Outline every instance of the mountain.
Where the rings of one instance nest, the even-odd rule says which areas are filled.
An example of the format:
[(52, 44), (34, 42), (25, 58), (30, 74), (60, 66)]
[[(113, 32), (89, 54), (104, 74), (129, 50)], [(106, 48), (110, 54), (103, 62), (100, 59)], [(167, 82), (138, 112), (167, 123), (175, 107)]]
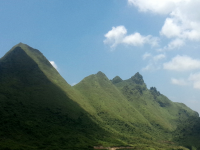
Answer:
[(19, 43), (6, 53), (0, 60), (0, 149), (5, 150), (33, 150), (42, 149), (46, 150), (77, 149), (93, 149), (93, 146), (131, 146), (135, 149), (191, 149), (200, 148), (200, 122), (199, 115), (183, 104), (170, 101), (167, 97), (163, 95), (154, 87), (147, 89), (146, 85), (141, 74), (137, 73), (129, 79), (123, 81), (118, 75), (110, 81), (102, 71), (85, 78), (73, 87), (67, 83), (45, 57), (41, 52), (23, 43)]
[[(118, 75), (110, 81), (102, 72), (98, 72), (97, 74), (89, 76), (84, 79), (73, 87), (78, 90), (85, 96), (88, 102), (93, 107), (96, 112), (88, 112), (93, 114), (102, 126), (106, 126), (109, 130), (121, 136), (117, 137), (124, 140), (130, 144), (144, 143), (148, 145), (151, 145), (159, 147), (159, 144), (165, 141), (170, 141), (184, 146), (191, 147), (191, 144), (199, 147), (198, 141), (199, 137), (199, 116), (197, 112), (195, 112), (183, 104), (170, 101), (167, 97), (163, 95), (154, 87), (147, 89), (142, 76), (138, 72), (128, 80), (122, 80)], [(195, 141), (189, 139), (196, 139)], [(154, 142), (152, 145), (152, 141)]]
[(173, 141), (185, 146), (190, 147), (190, 145), (196, 145), (196, 147), (199, 147), (198, 139), (200, 138), (200, 131), (199, 124), (200, 126), (199, 113), (195, 112), (182, 103), (178, 103), (170, 101), (167, 97), (162, 94), (154, 87), (147, 89), (142, 77), (138, 72), (134, 76), (127, 80), (116, 82), (116, 78), (113, 79), (112, 82), (116, 87), (118, 87), (130, 103), (129, 104), (133, 106), (150, 122), (151, 126), (154, 130), (154, 135), (156, 132), (156, 137), (161, 140), (163, 137), (166, 140)]
[(78, 94), (75, 95), (73, 89), (59, 74), (52, 66), (46, 58), (39, 51), (21, 43), (12, 48), (4, 57), (0, 59), (0, 125), (0, 149), (52, 149), (67, 149), (87, 147), (91, 145), (98, 145), (98, 140), (101, 140), (101, 137), (105, 136), (109, 137), (105, 130), (101, 129), (94, 121), (90, 119), (89, 114), (75, 102), (72, 98), (76, 98)]

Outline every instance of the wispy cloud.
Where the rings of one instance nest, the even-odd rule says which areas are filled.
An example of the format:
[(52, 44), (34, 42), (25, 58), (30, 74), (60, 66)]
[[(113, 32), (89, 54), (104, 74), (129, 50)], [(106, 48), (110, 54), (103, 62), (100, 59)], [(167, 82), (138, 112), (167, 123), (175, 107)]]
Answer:
[(177, 85), (183, 86), (188, 85), (187, 81), (185, 79), (181, 79), (171, 78), (171, 83)]
[(73, 86), (77, 84), (78, 83), (72, 83), (71, 86)]
[(167, 46), (165, 46), (162, 48), (161, 48), (157, 50), (163, 52), (164, 51), (177, 50), (181, 48), (181, 47), (185, 45), (185, 44), (184, 40), (177, 38), (169, 42)]
[(153, 54), (147, 52), (142, 56), (143, 60), (144, 60), (151, 57), (152, 55)]
[(167, 56), (164, 54), (159, 54), (153, 57), (154, 62), (156, 62), (165, 58)]
[(162, 60), (166, 58), (166, 55), (164, 54), (159, 54), (154, 56), (150, 53), (146, 52), (142, 57), (144, 61), (145, 60), (148, 58), (149, 62), (147, 66), (141, 69), (144, 71), (151, 71), (158, 70), (162, 68), (161, 66), (162, 66), (160, 62)]
[(194, 59), (190, 57), (185, 55), (183, 56), (177, 55), (176, 57), (172, 58), (172, 60), (163, 64), (163, 68), (167, 70), (178, 71), (189, 71), (193, 70), (200, 69), (200, 60)]
[(200, 91), (200, 72), (196, 72), (198, 73), (189, 73), (191, 74), (187, 77), (189, 78), (184, 79), (182, 78), (178, 79), (174, 78), (171, 78), (171, 83), (176, 85), (183, 86), (188, 86), (190, 85), (191, 87), (191, 84), (194, 89), (199, 89)]
[(192, 74), (194, 73), (190, 74), (189, 78), (189, 81), (192, 81), (193, 83), (193, 88), (198, 89), (200, 89), (200, 72), (196, 73)]
[(159, 70), (161, 67), (159, 65), (155, 65), (155, 64), (151, 62), (152, 63), (150, 63), (146, 66), (143, 68), (142, 67), (142, 71), (152, 71)]

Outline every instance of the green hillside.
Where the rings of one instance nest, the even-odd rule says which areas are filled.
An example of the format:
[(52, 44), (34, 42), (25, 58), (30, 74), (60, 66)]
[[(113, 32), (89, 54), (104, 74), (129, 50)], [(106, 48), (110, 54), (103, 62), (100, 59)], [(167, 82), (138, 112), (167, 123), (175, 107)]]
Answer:
[(72, 87), (62, 78), (58, 72), (49, 62), (41, 52), (22, 43), (19, 43), (10, 50), (0, 60), (0, 149), (5, 150), (31, 150), (42, 149), (46, 150), (81, 149), (93, 149), (93, 146), (131, 146), (135, 149), (187, 149), (179, 146), (184, 146), (190, 149), (200, 148), (200, 122), (198, 114), (183, 104), (173, 102), (163, 95), (154, 87), (147, 89), (142, 76), (138, 72), (128, 80), (123, 80), (118, 76), (111, 80), (108, 79), (104, 73), (100, 72), (89, 76), (85, 78), (79, 83)]
[[(88, 103), (93, 107), (96, 112), (90, 112), (90, 109), (84, 108), (86, 110), (90, 113), (92, 113), (102, 127), (106, 126), (107, 130), (111, 131), (119, 136), (118, 138), (123, 141), (127, 144), (137, 145), (138, 143), (142, 143), (145, 145), (151, 145), (158, 148), (160, 144), (164, 141), (172, 142), (176, 145), (180, 145), (189, 146), (192, 144), (199, 148), (199, 144), (197, 141), (192, 143), (191, 144), (191, 140), (186, 140), (186, 136), (194, 134), (197, 131), (195, 139), (199, 139), (199, 130), (195, 127), (199, 119), (198, 114), (183, 104), (175, 103), (171, 101), (166, 97), (158, 92), (156, 88), (154, 87), (147, 89), (142, 76), (138, 73), (129, 79), (123, 81), (120, 77), (116, 76), (114, 79), (110, 80), (102, 72), (98, 72), (97, 74), (89, 76), (84, 79), (73, 87), (78, 90), (85, 96)], [(191, 125), (191, 129), (192, 128), (197, 130), (195, 132), (189, 129), (187, 133), (181, 134), (183, 129), (179, 128), (186, 128), (184, 121)]]
[[(90, 119), (89, 114), (84, 110), (73, 100), (67, 94), (61, 87), (63, 86), (71, 88), (59, 75), (57, 72), (40, 52), (24, 45), (21, 44), (16, 46), (3, 57), (0, 61), (0, 125), (0, 149), (51, 149), (70, 149), (78, 147), (78, 149), (90, 147), (94, 145), (98, 145), (98, 141), (106, 136), (111, 138), (111, 134), (108, 135), (105, 130), (98, 127), (96, 123)], [(56, 82), (65, 82), (60, 87), (51, 81), (58, 78)], [(51, 72), (51, 75), (55, 75), (50, 79), (46, 74)], [(33, 59), (35, 57), (40, 61), (38, 62)], [(25, 47), (28, 49), (23, 49), (23, 46)], [(105, 142), (108, 139), (104, 138)], [(112, 143), (112, 140), (108, 140)]]
[[(180, 144), (185, 146), (194, 145), (199, 148), (200, 144), (197, 140), (200, 136), (199, 124), (199, 116), (197, 112), (195, 112), (182, 103), (177, 103), (170, 101), (167, 97), (163, 95), (154, 87), (147, 89), (142, 77), (138, 72), (134, 76), (127, 80), (119, 80), (119, 77), (115, 77), (112, 81), (113, 84), (120, 89), (131, 105), (136, 107), (136, 108), (150, 123), (152, 128), (154, 128), (154, 134), (159, 133), (156, 135), (157, 139), (162, 139), (162, 137), (170, 141), (174, 141)], [(191, 140), (189, 139), (197, 139), (195, 140)]]

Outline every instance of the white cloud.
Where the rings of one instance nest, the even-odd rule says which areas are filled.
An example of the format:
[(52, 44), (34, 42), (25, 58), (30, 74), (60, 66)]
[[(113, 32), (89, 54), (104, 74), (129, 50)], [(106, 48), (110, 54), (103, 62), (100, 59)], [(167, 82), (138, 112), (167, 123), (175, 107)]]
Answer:
[(125, 44), (136, 46), (140, 46), (144, 44), (147, 38), (148, 37), (144, 37), (139, 34), (141, 33), (136, 33), (132, 34), (128, 36), (127, 36), (123, 39), (122, 43), (127, 43)]
[(199, 89), (200, 91), (200, 72), (196, 72), (198, 73), (191, 73), (187, 79), (180, 78), (180, 79), (171, 78), (171, 83), (177, 85), (181, 86), (185, 86), (192, 85), (194, 89)]
[(137, 32), (135, 33), (125, 37), (122, 42), (123, 43), (130, 45), (137, 46), (141, 46), (145, 44), (146, 43), (150, 44), (152, 46), (157, 46), (158, 44), (158, 38), (153, 37), (149, 35), (147, 36), (143, 36), (139, 33)]
[(173, 40), (169, 43), (168, 44), (168, 45), (163, 48), (158, 49), (158, 51), (162, 52), (163, 51), (175, 50), (180, 49), (183, 45), (184, 47), (185, 43), (184, 40), (177, 38)]
[(163, 68), (167, 70), (180, 71), (187, 71), (191, 70), (200, 69), (200, 60), (194, 59), (190, 58), (192, 57), (186, 56), (182, 56), (178, 55), (175, 57), (169, 62), (163, 64)]
[(167, 49), (172, 50), (173, 49), (177, 49), (181, 47), (185, 44), (183, 40), (177, 38), (177, 39), (174, 40), (169, 43)]
[(144, 60), (152, 56), (150, 53), (147, 52), (142, 56), (143, 60)]
[(105, 44), (108, 44), (112, 46), (110, 47), (114, 47), (121, 43), (122, 43), (123, 40), (125, 35), (126, 35), (127, 31), (125, 27), (123, 26), (118, 26), (116, 27), (112, 27), (112, 31), (111, 29), (107, 34), (105, 34), (106, 39), (104, 41)]
[(190, 74), (189, 79), (189, 80), (193, 82), (193, 88), (198, 89), (200, 89), (200, 73), (196, 73), (194, 74)]
[(166, 57), (165, 54), (160, 54), (155, 56), (154, 55), (153, 60), (156, 62), (160, 60), (165, 58)]
[(57, 70), (58, 68), (55, 62), (53, 61), (49, 61), (53, 67)]
[[(173, 11), (170, 15), (170, 16), (171, 17), (166, 19), (164, 24), (160, 32), (160, 34), (165, 36), (168, 38), (173, 38), (173, 37), (185, 39), (193, 41), (200, 41), (200, 20), (193, 20), (190, 18), (190, 14), (187, 14), (180, 9), (182, 8), (177, 8), (177, 9)], [(200, 4), (199, 2), (199, 6), (200, 8)], [(199, 14), (200, 16), (200, 13)]]
[(115, 48), (118, 44), (122, 44), (134, 46), (143, 46), (144, 44), (148, 44), (152, 46), (157, 46), (158, 44), (159, 39), (150, 35), (144, 36), (137, 32), (133, 34), (127, 35), (127, 31), (125, 27), (123, 26), (118, 26), (116, 27), (112, 27), (112, 30), (108, 31), (109, 32), (105, 34), (106, 40), (105, 38), (104, 43), (110, 45), (111, 48)]
[(149, 63), (146, 67), (142, 68), (142, 71), (154, 71), (160, 69), (160, 68), (156, 66), (152, 63)]
[(160, 51), (165, 50), (170, 50), (178, 48), (180, 48), (187, 40), (195, 42), (199, 42), (200, 40), (200, 0), (128, 0), (128, 4), (136, 7), (142, 12), (150, 12), (156, 14), (165, 15), (166, 17), (165, 21), (160, 31), (160, 34), (168, 38), (175, 38), (175, 40), (160, 50)]
[(181, 35), (181, 27), (178, 25), (177, 24), (174, 20), (175, 19), (169, 18), (168, 17), (165, 21), (165, 22), (160, 32), (161, 35), (164, 35), (169, 38), (176, 37), (180, 37)]
[(139, 8), (139, 10), (145, 12), (150, 11), (154, 13), (163, 14), (167, 14), (174, 10), (180, 2), (184, 1), (188, 1), (186, 0), (128, 0), (128, 3), (129, 5), (133, 5)]
[(186, 80), (183, 79), (179, 79), (171, 78), (171, 83), (177, 85), (183, 86), (188, 84)]

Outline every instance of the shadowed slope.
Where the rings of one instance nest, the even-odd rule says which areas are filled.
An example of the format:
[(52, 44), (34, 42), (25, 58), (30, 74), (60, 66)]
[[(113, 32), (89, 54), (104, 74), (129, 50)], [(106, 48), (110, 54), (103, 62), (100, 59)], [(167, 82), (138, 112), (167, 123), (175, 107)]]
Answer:
[[(16, 46), (3, 57), (0, 61), (0, 118), (0, 149), (40, 149), (66, 149), (85, 148), (89, 146), (98, 145), (100, 139), (106, 141), (105, 134), (108, 138), (112, 135), (108, 135), (105, 131), (100, 128), (89, 118), (89, 114), (82, 109), (78, 104), (68, 97), (65, 91), (51, 81), (41, 69), (37, 63), (20, 47)], [(46, 66), (49, 66), (53, 73), (55, 70), (44, 57), (40, 62), (44, 61)], [(62, 80), (58, 76), (58, 80)], [(112, 143), (112, 139), (108, 141)], [(29, 52), (29, 49), (25, 50)]]
[(153, 147), (157, 149), (165, 148), (176, 149), (178, 144), (188, 146), (199, 146), (198, 140), (200, 131), (198, 114), (182, 104), (171, 102), (154, 87), (147, 89), (142, 76), (138, 73), (126, 81), (117, 76), (111, 81), (101, 72), (87, 77), (73, 87), (66, 82), (44, 56), (37, 50), (32, 48), (27, 45), (20, 43), (12, 48), (4, 57), (0, 59), (0, 149), (13, 149), (44, 149), (49, 150), (56, 149), (91, 149), (93, 145), (114, 146), (123, 146), (130, 145), (137, 149), (150, 149)]

